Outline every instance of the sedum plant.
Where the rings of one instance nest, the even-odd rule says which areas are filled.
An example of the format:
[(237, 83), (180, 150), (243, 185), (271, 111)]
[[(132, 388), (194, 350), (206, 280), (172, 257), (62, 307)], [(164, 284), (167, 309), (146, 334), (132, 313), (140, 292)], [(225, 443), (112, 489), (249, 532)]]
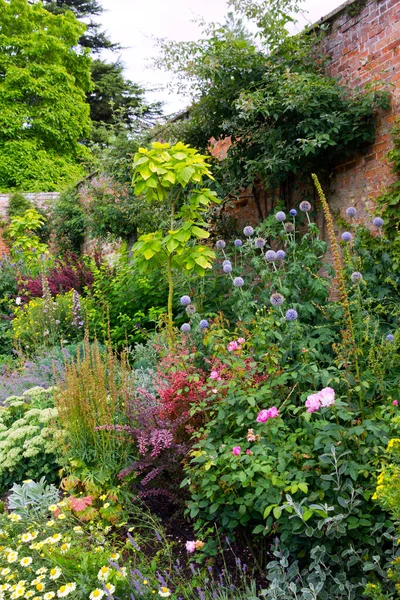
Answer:
[(52, 484), (47, 484), (44, 476), (37, 482), (31, 480), (27, 480), (21, 485), (16, 483), (12, 486), (8, 500), (8, 508), (14, 511), (23, 518), (27, 519), (29, 518), (42, 517), (48, 514), (49, 506), (57, 504), (60, 498), (60, 495), (56, 487)]
[(206, 156), (199, 154), (197, 150), (180, 142), (176, 144), (154, 142), (150, 149), (140, 148), (134, 158), (134, 166), (133, 182), (135, 195), (142, 195), (150, 202), (156, 201), (167, 204), (169, 215), (169, 222), (157, 231), (140, 236), (133, 249), (138, 268), (144, 270), (151, 268), (165, 268), (168, 280), (168, 326), (170, 334), (173, 327), (173, 302), (174, 282), (173, 273), (174, 269), (182, 269), (201, 276), (211, 267), (215, 255), (212, 249), (199, 242), (208, 238), (207, 224), (204, 219), (204, 214), (212, 204), (219, 202), (215, 193), (203, 186), (203, 179), (212, 177)]

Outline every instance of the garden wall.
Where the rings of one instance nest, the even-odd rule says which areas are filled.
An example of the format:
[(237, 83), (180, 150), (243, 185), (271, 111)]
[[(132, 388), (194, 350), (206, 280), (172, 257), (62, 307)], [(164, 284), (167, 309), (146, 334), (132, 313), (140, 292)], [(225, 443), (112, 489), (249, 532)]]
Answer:
[[(391, 131), (396, 119), (400, 114), (400, 0), (349, 0), (316, 23), (330, 26), (322, 47), (323, 51), (330, 57), (329, 70), (332, 76), (341, 78), (344, 84), (352, 88), (363, 87), (379, 82), (384, 82), (390, 86), (388, 90), (393, 94), (392, 106), (390, 110), (381, 114), (378, 119), (376, 139), (365, 154), (357, 156), (351, 161), (332, 167), (332, 177), (330, 181), (330, 189), (326, 190), (332, 209), (344, 215), (346, 207), (351, 205), (357, 207), (357, 219), (363, 222), (366, 214), (373, 211), (374, 200), (393, 179), (390, 167), (385, 157), (391, 146)], [(233, 212), (239, 219), (241, 223), (256, 223), (258, 219), (258, 210), (251, 190), (247, 190), (239, 200), (233, 204)], [(264, 212), (270, 211), (271, 199), (263, 190), (259, 188), (258, 193), (260, 202)]]

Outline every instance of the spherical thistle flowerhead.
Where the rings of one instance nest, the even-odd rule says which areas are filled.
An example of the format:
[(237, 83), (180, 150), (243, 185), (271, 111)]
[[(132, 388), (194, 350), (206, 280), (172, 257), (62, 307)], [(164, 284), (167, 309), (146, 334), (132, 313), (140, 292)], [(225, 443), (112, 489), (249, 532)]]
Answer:
[(348, 207), (346, 210), (346, 212), (347, 216), (351, 217), (351, 218), (355, 216), (357, 211), (356, 210), (354, 207)]
[(363, 278), (362, 274), (360, 272), (356, 271), (351, 274), (351, 281), (353, 282), (357, 282), (362, 280)]
[(350, 232), (344, 232), (341, 236), (342, 240), (345, 242), (350, 242), (352, 238), (352, 236)]
[(285, 300), (284, 296), (282, 294), (278, 293), (271, 294), (270, 301), (273, 306), (279, 306), (283, 304)]
[(208, 322), (206, 319), (202, 319), (199, 324), (200, 328), (203, 329), (207, 329), (209, 327), (209, 323)]
[(227, 264), (231, 265), (231, 261), (229, 259), (225, 259), (222, 264), (224, 266)]
[(295, 230), (293, 223), (287, 222), (289, 223), (285, 223), (284, 226), (286, 232), (291, 233)]
[(264, 247), (266, 243), (264, 239), (262, 238), (257, 238), (255, 241), (255, 247), (259, 248), (263, 248)]
[(286, 253), (282, 250), (279, 250), (276, 252), (276, 256), (278, 260), (282, 260), (286, 257)]
[(268, 262), (273, 262), (277, 260), (277, 256), (275, 251), (271, 250), (269, 250), (265, 253), (265, 257)]
[(253, 235), (254, 234), (254, 230), (252, 226), (246, 226), (245, 228), (244, 226), (243, 232), (246, 237), (249, 237)]
[(389, 334), (386, 336), (386, 340), (390, 342), (394, 341), (394, 336), (393, 334)]
[(184, 323), (181, 327), (181, 332), (186, 333), (190, 332), (191, 328), (190, 324), (188, 323)]
[(239, 288), (243, 286), (244, 284), (244, 279), (241, 277), (236, 277), (233, 282), (234, 286)]
[(226, 242), (223, 240), (218, 240), (216, 243), (216, 247), (219, 249), (224, 249), (226, 246)]
[(230, 263), (226, 263), (228, 264), (223, 265), (223, 269), (224, 273), (226, 273), (228, 274), (232, 272), (232, 265)]
[(289, 212), (290, 216), (295, 217), (297, 216), (297, 210), (295, 209), (291, 209)]
[(311, 204), (307, 201), (302, 201), (299, 206), (300, 210), (303, 212), (310, 212), (312, 208)]
[(242, 240), (238, 239), (237, 238), (234, 242), (235, 247), (241, 247), (243, 244)]
[(186, 312), (188, 315), (192, 315), (196, 313), (196, 309), (194, 305), (193, 304), (189, 304), (186, 308)]
[(378, 228), (380, 228), (382, 227), (384, 223), (383, 219), (379, 217), (375, 217), (373, 220), (373, 225)]
[(191, 304), (191, 298), (187, 295), (183, 295), (180, 299), (180, 303), (184, 306), (189, 306), (187, 305)]
[(286, 320), (291, 321), (293, 321), (297, 319), (298, 318), (298, 314), (296, 310), (294, 309), (288, 309), (286, 312), (285, 316)]
[(275, 217), (278, 222), (282, 222), (286, 220), (286, 214), (282, 211), (278, 211), (275, 216)]

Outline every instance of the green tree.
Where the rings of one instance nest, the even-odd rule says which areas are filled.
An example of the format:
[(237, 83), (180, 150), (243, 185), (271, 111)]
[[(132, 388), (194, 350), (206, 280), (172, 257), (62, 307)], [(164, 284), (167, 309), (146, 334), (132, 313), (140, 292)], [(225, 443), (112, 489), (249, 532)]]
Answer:
[(75, 47), (84, 29), (71, 12), (61, 15), (52, 15), (39, 4), (30, 5), (27, 0), (0, 0), (0, 113), (0, 189), (20, 188), (24, 191), (56, 190), (81, 177), (83, 172), (82, 161), (88, 156), (88, 152), (78, 141), (88, 134), (90, 126), (89, 109), (84, 95), (90, 90), (90, 59), (87, 51), (76, 51)]

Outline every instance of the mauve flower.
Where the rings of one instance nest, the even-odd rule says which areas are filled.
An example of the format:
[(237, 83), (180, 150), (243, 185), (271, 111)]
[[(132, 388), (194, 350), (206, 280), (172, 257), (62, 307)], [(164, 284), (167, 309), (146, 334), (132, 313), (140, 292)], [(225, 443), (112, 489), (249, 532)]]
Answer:
[(283, 295), (279, 293), (275, 293), (271, 295), (270, 300), (271, 304), (274, 306), (279, 306), (283, 303), (285, 299)]
[(392, 405), (397, 406), (399, 404), (398, 400), (393, 400), (392, 403)]
[(238, 343), (239, 344), (244, 344), (246, 340), (244, 339), (246, 338), (241, 337), (240, 338), (239, 337), (237, 341)]
[(351, 281), (354, 282), (361, 281), (363, 278), (361, 273), (356, 271), (351, 274)]
[(232, 265), (227, 263), (228, 264), (223, 265), (223, 272), (227, 274), (231, 273), (232, 271)]
[(266, 260), (270, 262), (274, 262), (277, 258), (276, 252), (272, 250), (268, 250), (265, 254), (265, 256)]
[(320, 394), (312, 394), (307, 397), (305, 404), (307, 408), (307, 412), (311, 413), (317, 411), (318, 411), (321, 406), (321, 399), (319, 395)]
[(249, 449), (247, 449), (246, 452), (247, 455), (253, 455), (253, 452)]
[(269, 416), (269, 412), (267, 409), (263, 409), (265, 410), (260, 411), (256, 419), (256, 421), (260, 423), (264, 423), (270, 418)]
[(282, 211), (278, 211), (275, 216), (275, 217), (278, 222), (282, 222), (285, 221), (286, 217), (286, 214)]
[(231, 352), (235, 350), (239, 349), (239, 343), (238, 345), (237, 341), (232, 341), (227, 345), (227, 349), (230, 353)]
[(321, 402), (322, 407), (327, 407), (335, 403), (335, 393), (334, 389), (330, 387), (326, 387), (321, 390), (318, 394), (319, 397)]
[(291, 209), (289, 212), (289, 213), (292, 217), (296, 217), (297, 215), (297, 210), (295, 209)]
[(196, 313), (196, 309), (194, 305), (193, 304), (189, 304), (186, 308), (186, 312), (188, 315), (192, 315)]
[(346, 212), (347, 216), (352, 217), (354, 217), (356, 214), (356, 209), (354, 207), (350, 207), (346, 209)]
[(233, 448), (231, 452), (234, 456), (239, 456), (241, 452), (241, 448), (240, 446), (237, 446), (233, 447)]
[(188, 323), (184, 323), (181, 327), (181, 331), (184, 333), (186, 333), (190, 332), (191, 328), (190, 324)]
[(394, 341), (394, 336), (393, 334), (389, 334), (386, 336), (386, 340), (390, 342)]
[(185, 295), (180, 298), (180, 302), (183, 306), (187, 306), (187, 305), (191, 304), (191, 298), (187, 295)]
[(296, 310), (294, 309), (289, 309), (286, 311), (285, 318), (289, 321), (293, 321), (297, 319), (298, 318), (298, 314)]
[(270, 419), (271, 418), (275, 418), (279, 416), (279, 410), (274, 406), (269, 409), (268, 410)]
[(234, 242), (234, 245), (237, 247), (241, 247), (243, 244), (242, 240), (238, 239), (237, 238)]
[(289, 222), (284, 224), (285, 231), (289, 233), (293, 232), (295, 228), (293, 224)]
[(201, 329), (205, 329), (208, 328), (209, 324), (207, 320), (206, 319), (202, 319), (202, 321), (201, 319), (199, 325)]
[(218, 240), (216, 243), (216, 247), (219, 249), (224, 249), (226, 246), (226, 242), (223, 240)]
[(344, 232), (341, 237), (344, 242), (350, 242), (352, 238), (352, 236), (350, 232)]
[(311, 211), (312, 207), (310, 203), (307, 201), (302, 201), (299, 206), (299, 207), (302, 212), (307, 212)]
[(242, 287), (244, 285), (244, 281), (242, 277), (236, 277), (233, 282), (234, 286), (237, 287)]
[(219, 374), (218, 371), (214, 370), (212, 371), (211, 371), (209, 379), (214, 379), (214, 380), (219, 378)]
[(382, 227), (384, 223), (383, 219), (379, 217), (375, 217), (373, 220), (373, 225), (378, 228), (380, 228)]
[(196, 545), (195, 541), (187, 541), (185, 545), (187, 552), (192, 553), (196, 550)]
[(257, 238), (255, 241), (255, 246), (258, 248), (262, 248), (264, 247), (266, 243), (264, 239), (262, 238)]
[(252, 226), (246, 226), (243, 230), (244, 235), (248, 237), (252, 236), (254, 232), (254, 230)]
[(278, 260), (283, 260), (285, 258), (286, 254), (283, 250), (279, 250), (276, 252), (276, 256)]

